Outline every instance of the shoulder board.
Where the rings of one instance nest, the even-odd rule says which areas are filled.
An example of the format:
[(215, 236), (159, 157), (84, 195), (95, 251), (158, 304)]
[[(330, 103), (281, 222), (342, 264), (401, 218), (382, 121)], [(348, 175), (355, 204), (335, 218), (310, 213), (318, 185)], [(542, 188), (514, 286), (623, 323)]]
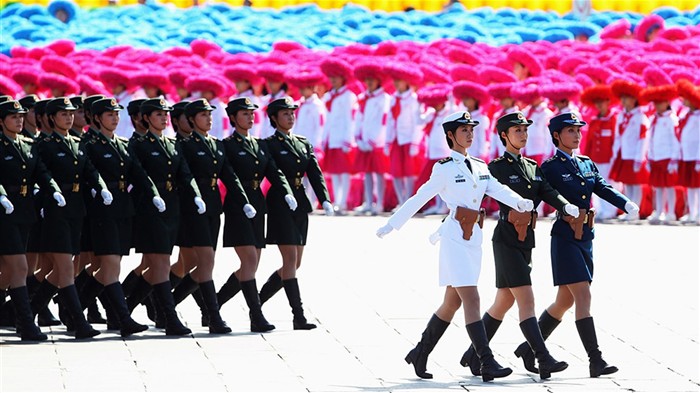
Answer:
[(537, 161), (531, 158), (527, 157), (523, 157), (525, 161), (529, 162), (529, 163), (537, 165)]
[(85, 143), (95, 144), (97, 141), (97, 139), (96, 138), (87, 138), (82, 141)]
[(470, 155), (470, 159), (474, 161), (480, 162), (485, 164), (485, 160), (484, 162), (482, 159), (471, 156)]
[(438, 161), (439, 164), (445, 164), (445, 163), (453, 161), (453, 158), (451, 157), (447, 157), (445, 158), (444, 158)]
[(49, 136), (48, 136), (44, 138), (43, 137), (43, 141), (47, 142), (51, 142), (52, 140), (53, 139)]
[(553, 156), (549, 158), (542, 163), (547, 163), (555, 161), (556, 156)]
[(489, 162), (491, 163), (495, 162), (499, 162), (505, 159), (504, 158), (503, 156), (498, 156), (500, 157), (495, 158)]
[(588, 156), (582, 155), (578, 155), (578, 154), (575, 156), (583, 160), (591, 160)]

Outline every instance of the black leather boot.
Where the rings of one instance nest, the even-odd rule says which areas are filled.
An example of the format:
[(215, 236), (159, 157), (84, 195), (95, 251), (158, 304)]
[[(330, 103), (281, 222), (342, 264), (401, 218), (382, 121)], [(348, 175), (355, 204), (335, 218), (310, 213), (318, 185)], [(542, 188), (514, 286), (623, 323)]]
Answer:
[[(47, 327), (48, 326), (57, 326), (62, 324), (51, 312), (48, 307), (48, 305), (52, 297), (57, 293), (58, 289), (52, 285), (46, 280), (39, 282), (33, 274), (34, 280), (28, 279), (28, 282), (36, 281), (35, 287), (31, 296), (30, 297), (30, 304), (32, 304), (32, 310), (34, 314), (38, 316), (37, 321), (39, 326)], [(48, 289), (55, 288), (52, 293), (46, 301), (46, 304), (42, 307), (38, 309), (34, 309), (34, 297), (42, 291), (48, 290), (47, 287), (41, 288), (45, 281), (50, 286)], [(39, 296), (44, 296), (47, 294), (43, 294)], [(44, 302), (43, 298), (40, 302)]]
[(261, 301), (261, 305), (262, 305), (275, 295), (278, 291), (282, 289), (283, 285), (281, 276), (279, 275), (278, 271), (274, 271), (265, 283), (260, 290), (259, 296)]
[(87, 275), (83, 280), (82, 290), (79, 291), (79, 298), (81, 306), (83, 310), (96, 303), (96, 298), (101, 294), (104, 289), (104, 286), (92, 276)]
[(433, 314), (426, 328), (422, 334), (421, 341), (406, 355), (405, 360), (408, 364), (412, 364), (416, 375), (421, 378), (426, 379), (432, 379), (434, 376), (426, 371), (428, 357), (441, 337), (451, 322), (441, 320), (437, 315)]
[(171, 288), (174, 290), (180, 283), (182, 280), (182, 278), (178, 276), (174, 273), (171, 271), (169, 274), (169, 279), (171, 284)]
[[(463, 355), (459, 363), (464, 367), (469, 366), (472, 375), (477, 376), (481, 376), (480, 368), (481, 366), (477, 355), (472, 345)], [(482, 318), (489, 343), (493, 337), (503, 321), (491, 317), (488, 313), (484, 313)]]
[(119, 330), (120, 328), (119, 318), (113, 308), (105, 291), (104, 291), (97, 297), (105, 310), (106, 318), (106, 322), (107, 330)]
[(255, 279), (251, 280), (240, 282), (242, 291), (250, 311), (249, 313), (251, 321), (251, 332), (267, 332), (275, 329), (275, 326), (269, 323), (264, 316), (261, 309), (261, 305)]
[(186, 274), (178, 286), (173, 292), (173, 299), (176, 305), (180, 303), (194, 292), (199, 287), (197, 282), (193, 280), (189, 274)]
[(552, 357), (547, 349), (539, 328), (536, 318), (532, 317), (520, 323), (520, 328), (527, 341), (534, 352), (538, 363), (538, 368), (541, 380), (551, 377), (551, 373), (558, 372), (565, 370), (569, 365), (565, 362), (556, 360)]
[(11, 328), (16, 326), (16, 319), (14, 309), (15, 309), (13, 300), (6, 301), (6, 296), (8, 291), (0, 290), (0, 327), (7, 327)]
[[(209, 315), (207, 311), (206, 305), (200, 288), (199, 288), (193, 292), (191, 296), (192, 296), (198, 306), (200, 310), (201, 316), (201, 323), (202, 327), (209, 327)], [(219, 304), (219, 308), (221, 307)], [(217, 303), (218, 305), (218, 298)]]
[(142, 276), (137, 276), (133, 285), (132, 291), (126, 298), (127, 306), (130, 312), (130, 313), (152, 292), (153, 288)]
[(177, 315), (169, 281), (164, 282), (159, 284), (153, 285), (153, 292), (162, 308), (165, 316), (166, 322), (165, 333), (169, 336), (181, 336), (191, 334), (191, 330), (183, 325)]
[(305, 317), (300, 296), (300, 292), (297, 278), (287, 280), (283, 280), (283, 286), (293, 313), (293, 326), (294, 330), (309, 330), (317, 328), (315, 324), (308, 323)]
[(79, 274), (75, 277), (74, 282), (75, 287), (76, 285), (76, 290), (80, 293), (87, 278), (91, 276), (84, 267)]
[(502, 367), (495, 359), (489, 346), (486, 331), (483, 322), (480, 320), (467, 325), (466, 328), (481, 364), (481, 368), (480, 370), (483, 382), (487, 382), (492, 380), (495, 378), (500, 378), (508, 376), (512, 373), (512, 369)]
[[(539, 369), (535, 366), (535, 355), (527, 341), (520, 344), (517, 348), (514, 353), (518, 358), (522, 358), (525, 369), (533, 373), (539, 373)], [(546, 340), (560, 323), (561, 321), (554, 318), (545, 309), (539, 318), (538, 323), (543, 339)]]
[(133, 320), (128, 309), (121, 285), (118, 281), (104, 287), (104, 291), (109, 301), (112, 308), (117, 315), (120, 327), (120, 333), (122, 337), (127, 337), (133, 334), (147, 330), (148, 326), (140, 324)]
[(16, 288), (12, 288), (8, 290), (14, 309), (14, 314), (16, 318), (19, 333), (22, 341), (45, 341), (48, 337), (42, 333), (38, 326), (34, 322), (34, 317), (31, 310), (27, 288), (26, 286)]
[(131, 270), (125, 278), (122, 283), (122, 288), (124, 293), (126, 297), (130, 296), (138, 280), (141, 276), (136, 274), (135, 271)]
[[(217, 300), (220, 307), (234, 297), (241, 289), (241, 284), (235, 274), (236, 273), (232, 273), (223, 286), (219, 290), (217, 294)], [(261, 302), (262, 305), (262, 299)]]
[(618, 371), (617, 367), (608, 364), (603, 360), (601, 352), (598, 347), (597, 337), (594, 324), (592, 317), (587, 317), (576, 321), (576, 325), (580, 338), (589, 357), (589, 367), (590, 377), (597, 377), (614, 373)]
[[(30, 302), (30, 305), (34, 316), (47, 307), (50, 301), (58, 291), (58, 288), (50, 283), (48, 280), (44, 280), (39, 286), (36, 291)], [(43, 326), (40, 323), (39, 326)]]
[(221, 317), (219, 311), (219, 306), (217, 302), (217, 294), (212, 280), (200, 283), (199, 284), (200, 292), (204, 302), (209, 319), (208, 327), (211, 334), (226, 334), (232, 332), (231, 328), (227, 326), (226, 322)]
[(78, 339), (90, 338), (98, 335), (101, 333), (96, 330), (88, 323), (83, 314), (81, 305), (80, 304), (77, 291), (74, 285), (70, 285), (58, 290), (60, 300), (63, 305), (70, 314), (74, 323), (75, 331), (75, 338)]

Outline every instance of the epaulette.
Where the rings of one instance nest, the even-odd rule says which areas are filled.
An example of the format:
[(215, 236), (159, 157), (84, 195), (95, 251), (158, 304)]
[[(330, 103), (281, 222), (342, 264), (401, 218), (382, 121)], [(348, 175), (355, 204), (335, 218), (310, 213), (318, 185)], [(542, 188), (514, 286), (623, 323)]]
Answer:
[(505, 159), (505, 157), (504, 156), (500, 156), (490, 161), (493, 162), (499, 162)]
[(577, 154), (576, 157), (581, 159), (584, 160), (591, 160), (590, 157), (583, 155), (581, 155)]
[(527, 157), (523, 157), (525, 161), (529, 162), (529, 163), (537, 165), (537, 161), (531, 158)]
[(53, 139), (49, 136), (46, 137), (42, 139), (46, 142), (49, 142)]
[(542, 163), (546, 163), (551, 162), (555, 160), (556, 156), (553, 156), (549, 158)]
[(451, 157), (446, 157), (438, 161), (439, 164), (445, 164), (445, 163), (453, 161), (453, 158)]
[(486, 164), (484, 163), (486, 162), (481, 159), (476, 157), (470, 156), (470, 160), (471, 159), (475, 161), (480, 162)]

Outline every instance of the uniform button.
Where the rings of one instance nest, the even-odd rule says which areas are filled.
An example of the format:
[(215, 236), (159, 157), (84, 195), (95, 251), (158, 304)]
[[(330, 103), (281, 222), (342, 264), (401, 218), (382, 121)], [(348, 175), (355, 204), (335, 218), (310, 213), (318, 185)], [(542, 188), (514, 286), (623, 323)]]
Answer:
[(586, 195), (582, 195), (582, 199), (586, 199)]
[(168, 165), (172, 165), (172, 162), (170, 161), (168, 161)]
[(74, 161), (74, 165), (78, 165), (78, 161)]
[(79, 178), (79, 174), (76, 174), (75, 177), (77, 180)]
[(476, 189), (477, 187), (477, 185), (473, 185), (473, 188)]
[(582, 181), (581, 184), (583, 187), (585, 184), (585, 182)]
[(258, 173), (256, 173), (255, 172), (254, 177), (258, 177)]
[(216, 164), (219, 162), (216, 160), (214, 160), (213, 163)]
[(297, 163), (300, 163), (300, 161), (301, 160), (297, 159)]
[(299, 176), (301, 175), (300, 172), (297, 172), (296, 175)]
[(123, 168), (124, 165), (123, 161), (122, 163), (121, 161), (120, 166), (122, 166)]
[(172, 174), (168, 174), (167, 177), (170, 178), (172, 177)]
[(22, 169), (26, 169), (26, 165), (22, 165)]
[(255, 164), (258, 165), (259, 163), (258, 159), (257, 161), (256, 159)]
[(27, 181), (25, 177), (23, 180), (22, 178), (22, 182), (25, 183), (27, 183), (25, 182)]
[(124, 175), (120, 175), (120, 178), (123, 179), (124, 179)]
[(530, 185), (528, 185), (527, 188), (530, 189), (533, 187)]

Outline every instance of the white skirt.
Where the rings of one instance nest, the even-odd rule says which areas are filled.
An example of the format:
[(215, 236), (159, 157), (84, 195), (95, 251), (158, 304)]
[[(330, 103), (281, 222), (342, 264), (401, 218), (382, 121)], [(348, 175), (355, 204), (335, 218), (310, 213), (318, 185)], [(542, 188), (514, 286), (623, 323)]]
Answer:
[(462, 230), (458, 222), (451, 217), (448, 216), (438, 230), (437, 236), (431, 238), (431, 242), (440, 241), (439, 262), (439, 286), (446, 286), (458, 287), (471, 286), (477, 286), (480, 275), (482, 254), (482, 244), (483, 234), (481, 228), (475, 223), (471, 239), (468, 241), (464, 240)]

